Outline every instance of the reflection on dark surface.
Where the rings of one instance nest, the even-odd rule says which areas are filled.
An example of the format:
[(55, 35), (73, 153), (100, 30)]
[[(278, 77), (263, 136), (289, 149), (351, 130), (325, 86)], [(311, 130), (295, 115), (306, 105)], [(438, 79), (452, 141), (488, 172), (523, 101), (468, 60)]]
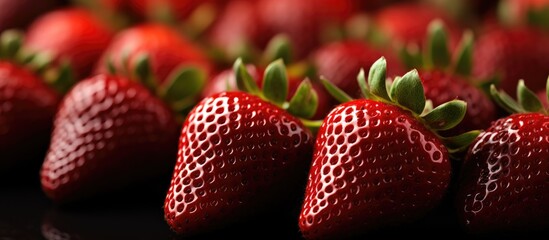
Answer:
[[(193, 239), (176, 236), (164, 221), (162, 208), (167, 186), (169, 182), (167, 179), (142, 183), (137, 186), (98, 197), (66, 205), (58, 206), (47, 199), (41, 191), (37, 179), (33, 177), (26, 177), (22, 180), (22, 175), (12, 176), (1, 175), (0, 180), (0, 240), (11, 239), (17, 240), (38, 239), (57, 240), (72, 239), (83, 240), (92, 239)], [(301, 239), (297, 223), (298, 206), (290, 211), (283, 211), (275, 209), (264, 217), (252, 219), (214, 232), (194, 237), (196, 239)], [(403, 227), (398, 227), (371, 232), (366, 237), (370, 239), (389, 239), (404, 236), (408, 238), (419, 237), (438, 237), (442, 236), (459, 237), (472, 237), (466, 235), (459, 226), (450, 200), (446, 199), (441, 206), (423, 219), (413, 224)], [(501, 238), (507, 238), (511, 235), (499, 234)], [(523, 234), (516, 235), (524, 237)]]

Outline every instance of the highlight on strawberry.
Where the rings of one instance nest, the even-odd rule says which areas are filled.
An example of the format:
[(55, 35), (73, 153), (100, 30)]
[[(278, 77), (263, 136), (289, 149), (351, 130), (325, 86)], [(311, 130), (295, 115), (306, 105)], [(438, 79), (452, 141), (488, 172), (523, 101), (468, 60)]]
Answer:
[(327, 80), (323, 81), (328, 90), (337, 98), (344, 103), (338, 106), (327, 116), (319, 129), (315, 145), (313, 159), (299, 221), (299, 225), (304, 237), (308, 239), (359, 236), (380, 228), (413, 222), (436, 207), (446, 192), (450, 181), (451, 170), (449, 158), (451, 154), (466, 149), (469, 143), (478, 135), (478, 130), (451, 137), (442, 137), (439, 132), (453, 128), (461, 122), (466, 113), (466, 102), (459, 100), (454, 100), (441, 104), (434, 109), (426, 99), (418, 71), (413, 70), (401, 77), (396, 77), (393, 82), (386, 85), (386, 61), (382, 57), (371, 66), (367, 80), (363, 70), (358, 76), (358, 82), (361, 90), (366, 99), (354, 100)]
[[(549, 199), (549, 194), (546, 190), (549, 186), (549, 162), (547, 158), (549, 154), (549, 121), (548, 112), (534, 92), (525, 86), (524, 81), (520, 80), (516, 92), (518, 102), (503, 91), (498, 91), (493, 84), (490, 91), (496, 103), (513, 114), (493, 122), (489, 128), (478, 136), (472, 144), (466, 157), (460, 177), (458, 194), (456, 204), (461, 223), (471, 232), (480, 233), (502, 233), (541, 231), (549, 227), (549, 207), (545, 204)], [(546, 86), (549, 94), (549, 79)]]
[(304, 187), (313, 149), (313, 136), (308, 128), (316, 128), (318, 123), (306, 120), (314, 114), (317, 104), (317, 97), (309, 80), (304, 80), (289, 101), (287, 100), (288, 86), (286, 69), (282, 60), (277, 60), (267, 66), (263, 78), (263, 88), (259, 88), (240, 58), (233, 65), (238, 88), (243, 92), (222, 92), (203, 99), (189, 114), (183, 125), (179, 142), (178, 158), (165, 202), (164, 209), (165, 218), (171, 229), (182, 235), (197, 235), (252, 219), (270, 219), (273, 215), (265, 213), (274, 209), (298, 205)]

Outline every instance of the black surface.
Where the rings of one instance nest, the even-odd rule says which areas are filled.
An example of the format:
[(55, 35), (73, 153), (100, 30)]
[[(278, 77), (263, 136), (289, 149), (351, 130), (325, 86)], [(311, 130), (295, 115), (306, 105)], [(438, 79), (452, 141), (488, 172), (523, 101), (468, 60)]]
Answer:
[[(58, 206), (49, 201), (39, 188), (37, 177), (21, 176), (16, 174), (12, 176), (0, 175), (0, 223), (0, 240), (15, 239), (46, 239), (50, 240), (65, 239), (192, 239), (179, 237), (173, 233), (163, 219), (163, 204), (165, 193), (165, 180), (158, 180), (140, 184), (134, 187), (68, 205)], [(469, 239), (474, 238), (493, 239), (505, 239), (517, 237), (525, 237), (524, 233), (512, 235), (503, 234), (480, 236), (466, 235), (457, 222), (450, 201), (446, 200), (442, 205), (427, 216), (414, 224), (369, 233), (366, 239), (419, 238), (449, 238)], [(276, 213), (262, 219), (253, 219), (212, 233), (194, 237), (193, 239), (301, 239), (294, 210), (278, 217), (271, 217)], [(537, 233), (530, 233), (531, 237)], [(542, 236), (548, 234), (541, 232)]]

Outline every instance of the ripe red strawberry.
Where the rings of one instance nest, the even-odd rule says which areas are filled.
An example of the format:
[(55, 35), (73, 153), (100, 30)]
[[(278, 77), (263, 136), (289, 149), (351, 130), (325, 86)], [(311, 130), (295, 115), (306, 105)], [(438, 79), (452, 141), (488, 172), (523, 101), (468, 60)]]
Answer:
[(134, 69), (139, 56), (145, 55), (149, 56), (153, 75), (162, 85), (173, 71), (178, 68), (187, 65), (194, 65), (200, 68), (206, 72), (210, 71), (212, 67), (206, 56), (199, 48), (189, 41), (179, 36), (178, 33), (168, 27), (154, 24), (147, 24), (133, 27), (125, 30), (118, 34), (104, 53), (99, 63), (96, 67), (96, 73), (108, 73), (109, 60), (112, 66), (119, 72), (124, 72), (124, 69)]
[(389, 73), (390, 77), (400, 75), (405, 72), (404, 69), (397, 58), (389, 53), (385, 53), (363, 42), (349, 40), (347, 41), (333, 43), (323, 46), (315, 51), (312, 56), (312, 61), (318, 75), (326, 77), (339, 88), (355, 97), (361, 96), (356, 80), (356, 76), (360, 69), (366, 66), (371, 66), (380, 56), (387, 55), (387, 60), (394, 68)]
[[(368, 84), (361, 73), (359, 77), (361, 87), (365, 95), (372, 99), (353, 100), (338, 106), (327, 116), (318, 133), (304, 201), (299, 219), (299, 225), (304, 237), (308, 239), (325, 238), (341, 238), (360, 235), (379, 228), (411, 222), (424, 215), (439, 203), (446, 191), (450, 180), (449, 150), (435, 131), (450, 128), (458, 124), (465, 114), (466, 106), (465, 101), (455, 100), (441, 105), (430, 112), (421, 114), (425, 106), (425, 99), (418, 73), (414, 70), (401, 77), (395, 79), (389, 92), (385, 86), (386, 62), (381, 58), (371, 67)], [(453, 139), (473, 138), (477, 135), (473, 132)], [(349, 99), (349, 97), (340, 93), (338, 98)], [(333, 89), (329, 82), (325, 81), (328, 89)], [(457, 145), (467, 144), (466, 140)]]
[(47, 86), (43, 81), (33, 73), (28, 70), (9, 61), (0, 61), (0, 107), (0, 170), (9, 169), (9, 165), (31, 161), (30, 157), (41, 157), (31, 153), (32, 151), (43, 152), (47, 146), (48, 136), (50, 132), (52, 119), (58, 102), (60, 98), (58, 94)]
[(61, 104), (55, 119), (51, 143), (40, 174), (43, 190), (53, 201), (64, 202), (88, 196), (125, 185), (131, 182), (168, 171), (175, 158), (178, 127), (172, 112), (165, 104), (137, 82), (133, 82), (123, 77), (102, 75), (97, 76), (81, 81), (68, 93)]
[[(121, 72), (111, 69), (112, 75), (100, 74), (78, 83), (67, 95), (61, 103), (54, 122), (54, 128), (49, 149), (41, 171), (42, 189), (55, 202), (65, 202), (79, 199), (117, 189), (148, 178), (159, 176), (168, 172), (175, 160), (179, 127), (176, 120), (193, 106), (195, 97), (199, 94), (205, 81), (205, 74), (198, 68), (189, 66), (178, 69), (161, 85), (157, 85), (147, 55), (140, 55), (135, 61), (135, 69), (125, 69)], [(131, 75), (134, 81), (124, 76)]]
[(435, 8), (428, 5), (423, 5), (415, 3), (403, 3), (390, 6), (380, 10), (375, 14), (374, 21), (376, 25), (376, 30), (380, 32), (385, 38), (389, 42), (394, 45), (410, 45), (423, 46), (429, 23), (436, 19), (442, 20), (449, 30), (450, 34), (450, 43), (452, 48), (458, 44), (462, 31), (461, 27), (449, 16), (445, 13)]
[[(316, 104), (315, 94), (311, 90), (310, 82), (305, 81), (290, 102), (285, 102), (287, 90), (286, 74), (282, 61), (277, 61), (267, 67), (262, 94), (242, 63), (239, 59), (235, 64), (238, 85), (253, 93), (262, 95), (263, 99), (246, 92), (223, 92), (204, 99), (192, 110), (184, 124), (179, 143), (178, 159), (164, 206), (165, 217), (171, 228), (179, 234), (188, 235), (200, 234), (244, 219), (270, 218), (270, 216), (257, 215), (276, 206), (299, 203), (289, 201), (294, 194), (299, 194), (304, 183), (312, 152), (313, 137), (300, 120), (289, 113), (311, 115)], [(309, 109), (301, 113), (299, 105)]]
[(24, 28), (33, 21), (36, 17), (61, 5), (62, 1), (58, 0), (44, 0), (40, 1), (28, 0), (20, 0), (16, 1), (10, 0), (0, 0), (0, 6), (3, 6), (0, 9), (0, 32), (4, 31), (11, 28)]
[[(53, 89), (65, 89), (62, 85), (70, 83), (67, 74), (68, 68), (58, 69), (43, 65), (39, 70), (34, 66), (28, 50), (21, 50), (22, 34), (11, 31), (5, 31), (0, 37), (0, 171), (4, 173), (14, 166), (27, 166), (32, 167), (33, 163), (39, 162), (46, 150), (54, 113), (60, 98), (60, 93)], [(52, 74), (45, 78), (43, 71)]]
[(326, 31), (330, 24), (340, 24), (356, 10), (353, 0), (304, 0), (300, 1), (286, 0), (262, 0), (258, 1), (235, 1), (230, 3), (211, 30), (210, 41), (231, 54), (239, 54), (243, 49), (232, 49), (252, 45), (262, 50), (274, 35), (281, 33), (288, 35), (295, 48), (297, 59), (301, 59), (321, 43), (322, 34)]
[(498, 233), (512, 231), (527, 232), (533, 230), (545, 230), (549, 225), (549, 208), (546, 203), (549, 199), (549, 194), (546, 190), (549, 186), (549, 163), (547, 159), (549, 152), (549, 118), (546, 110), (533, 92), (526, 88), (522, 80), (518, 88), (519, 102), (515, 101), (503, 92), (498, 92), (493, 85), (491, 91), (495, 99), (501, 106), (515, 114), (495, 121), (486, 131), (480, 134), (472, 144), (469, 150), (461, 173), (459, 190), (456, 201), (461, 221), (469, 231), (487, 233)]
[(498, 75), (500, 78), (500, 87), (507, 92), (514, 96), (518, 79), (523, 79), (528, 82), (531, 88), (535, 91), (544, 89), (544, 82), (540, 80), (545, 78), (549, 73), (548, 65), (549, 67), (549, 38), (542, 33), (532, 29), (498, 29), (482, 35), (477, 42), (476, 40), (474, 55), (473, 76), (481, 79), (485, 79), (493, 75)]
[(472, 57), (473, 41), (471, 32), (464, 34), (459, 48), (454, 55), (456, 55), (455, 61), (452, 61), (446, 30), (442, 22), (437, 20), (432, 22), (429, 26), (426, 43), (423, 50), (423, 54), (403, 53), (404, 61), (408, 63), (409, 67), (413, 67), (418, 69), (425, 91), (426, 98), (432, 101), (433, 105), (439, 105), (445, 102), (455, 99), (459, 99), (468, 103), (468, 108), (464, 120), (456, 127), (443, 135), (449, 134), (453, 135), (471, 130), (487, 128), (496, 117), (495, 107), (490, 99), (480, 88), (475, 85), (476, 81), (471, 77), (471, 70), (474, 64)]
[(30, 27), (28, 31), (25, 46), (32, 50), (46, 54), (57, 61), (68, 60), (75, 72), (78, 78), (86, 77), (90, 74), (94, 66), (112, 38), (113, 32), (98, 19), (86, 10), (74, 8), (68, 8), (51, 12), (37, 19)]

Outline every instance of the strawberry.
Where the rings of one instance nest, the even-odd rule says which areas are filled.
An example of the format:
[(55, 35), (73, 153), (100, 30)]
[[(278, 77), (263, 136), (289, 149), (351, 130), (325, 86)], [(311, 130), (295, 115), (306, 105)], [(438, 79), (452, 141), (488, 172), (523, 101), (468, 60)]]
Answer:
[(549, 67), (549, 38), (542, 33), (532, 29), (520, 28), (522, 29), (500, 29), (494, 30), (483, 35), (476, 41), (473, 59), (475, 63), (472, 72), (475, 77), (479, 79), (485, 79), (494, 75), (499, 75), (500, 80), (499, 84), (502, 89), (514, 96), (514, 89), (517, 84), (518, 79), (523, 79), (528, 82), (531, 88), (536, 91), (544, 89), (544, 83), (539, 79), (544, 79), (549, 73), (548, 65)]
[(455, 61), (452, 61), (450, 50), (448, 48), (447, 33), (443, 24), (441, 21), (435, 20), (429, 26), (424, 54), (421, 54), (416, 51), (401, 52), (404, 62), (408, 62), (408, 67), (418, 69), (425, 91), (425, 95), (427, 99), (431, 100), (434, 105), (439, 105), (445, 102), (455, 99), (459, 99), (468, 103), (468, 108), (465, 117), (461, 123), (453, 129), (443, 134), (448, 134), (452, 135), (476, 129), (486, 129), (496, 117), (495, 107), (488, 96), (478, 87), (474, 85), (476, 82), (471, 75), (471, 69), (474, 64), (472, 59), (473, 43), (473, 38), (470, 32), (465, 33), (459, 46), (455, 54)]
[(125, 69), (130, 69), (134, 68), (139, 56), (146, 54), (150, 59), (153, 74), (160, 84), (165, 83), (172, 72), (185, 65), (194, 65), (200, 67), (204, 72), (208, 72), (213, 68), (204, 53), (191, 42), (179, 36), (178, 33), (168, 27), (155, 24), (146, 24), (133, 27), (120, 32), (111, 43), (103, 55), (95, 71), (97, 73), (109, 73), (108, 65), (120, 72), (124, 72)]
[(371, 99), (353, 100), (326, 80), (322, 81), (337, 98), (348, 102), (338, 106), (326, 117), (318, 132), (304, 200), (299, 218), (299, 226), (304, 237), (308, 239), (325, 238), (342, 238), (364, 234), (372, 230), (413, 221), (424, 215), (438, 205), (446, 191), (450, 180), (449, 149), (443, 144), (448, 144), (455, 148), (462, 148), (479, 133), (473, 131), (456, 137), (441, 138), (436, 131), (451, 128), (459, 123), (465, 114), (467, 104), (460, 100), (454, 100), (441, 105), (431, 111), (424, 109), (426, 100), (418, 73), (414, 70), (401, 77), (397, 77), (388, 91), (385, 84), (386, 62), (382, 57), (371, 66), (368, 84), (362, 71), (358, 76), (362, 92)]
[(38, 66), (33, 60), (33, 56), (28, 50), (20, 48), (22, 43), (22, 34), (12, 31), (5, 31), (0, 37), (0, 171), (10, 170), (12, 166), (30, 166), (42, 157), (46, 149), (51, 128), (52, 119), (61, 96), (61, 92), (56, 90), (66, 89), (70, 82), (69, 69), (65, 66), (59, 69), (45, 65)]
[(390, 77), (404, 73), (404, 69), (396, 57), (382, 51), (376, 49), (363, 42), (348, 40), (341, 42), (337, 42), (325, 45), (315, 51), (312, 55), (312, 62), (318, 74), (330, 80), (339, 88), (355, 97), (361, 96), (356, 80), (356, 74), (365, 66), (370, 66), (380, 57), (386, 54), (388, 61), (396, 67), (388, 73)]
[(469, 231), (480, 233), (497, 233), (513, 231), (527, 232), (533, 230), (543, 230), (549, 228), (549, 209), (546, 204), (549, 199), (549, 194), (546, 190), (549, 186), (549, 163), (546, 158), (549, 153), (549, 132), (547, 111), (534, 93), (524, 85), (522, 79), (517, 86), (518, 103), (504, 92), (500, 92), (492, 85), (491, 92), (496, 102), (514, 114), (496, 121), (484, 132), (479, 135), (472, 144), (467, 154), (461, 174), (459, 190), (456, 200), (456, 208), (459, 212), (460, 219)]
[(57, 61), (64, 60), (69, 61), (78, 78), (88, 76), (104, 50), (112, 38), (113, 32), (98, 19), (89, 12), (85, 10), (76, 8), (68, 8), (51, 12), (42, 16), (31, 25), (28, 31), (25, 46), (32, 50), (40, 52)]
[(60, 6), (62, 1), (58, 0), (44, 0), (40, 1), (26, 0), (12, 1), (14, 0), (0, 0), (0, 6), (3, 6), (0, 9), (0, 32), (12, 28), (25, 28), (29, 24), (37, 17), (42, 14), (48, 11), (52, 10), (56, 7)]
[(549, 0), (501, 0), (499, 8), (498, 15), (501, 22), (509, 26), (515, 26), (528, 25), (537, 26), (542, 28), (549, 29)]
[(198, 67), (187, 67), (176, 70), (162, 85), (158, 86), (147, 55), (139, 55), (135, 61), (135, 68), (119, 72), (113, 69), (111, 75), (101, 74), (79, 82), (65, 97), (61, 103), (54, 121), (54, 128), (49, 149), (40, 173), (42, 187), (47, 196), (56, 202), (62, 203), (89, 197), (127, 186), (139, 181), (167, 173), (175, 160), (179, 127), (176, 120), (194, 104), (195, 95), (199, 94), (204, 83), (205, 75)]
[(288, 35), (296, 51), (296, 58), (301, 59), (320, 44), (322, 36), (332, 24), (340, 24), (354, 12), (356, 7), (352, 0), (304, 0), (300, 1), (286, 0), (261, 0), (259, 1), (235, 1), (230, 3), (210, 32), (210, 41), (230, 54), (239, 55), (245, 46), (250, 44), (257, 48), (263, 49), (271, 38), (275, 35), (281, 33)]
[(374, 16), (374, 21), (377, 34), (382, 35), (385, 40), (393, 45), (399, 46), (404, 45), (408, 45), (423, 46), (429, 23), (436, 19), (440, 19), (448, 27), (450, 34), (450, 45), (452, 48), (457, 45), (462, 31), (460, 26), (449, 16), (446, 13), (428, 5), (423, 5), (415, 3), (403, 3), (392, 5), (377, 12)]
[(259, 214), (280, 205), (299, 204), (290, 197), (300, 193), (312, 153), (313, 137), (302, 121), (294, 116), (309, 117), (314, 113), (317, 98), (309, 82), (304, 81), (290, 102), (285, 101), (288, 90), (287, 78), (283, 62), (279, 60), (272, 63), (266, 69), (262, 92), (248, 73), (240, 58), (234, 65), (238, 86), (249, 92), (223, 92), (204, 99), (191, 111), (183, 125), (179, 145), (178, 158), (164, 206), (165, 218), (171, 228), (179, 234), (186, 235), (200, 234), (229, 225), (237, 221), (252, 220), (258, 217), (267, 219), (273, 217)]

